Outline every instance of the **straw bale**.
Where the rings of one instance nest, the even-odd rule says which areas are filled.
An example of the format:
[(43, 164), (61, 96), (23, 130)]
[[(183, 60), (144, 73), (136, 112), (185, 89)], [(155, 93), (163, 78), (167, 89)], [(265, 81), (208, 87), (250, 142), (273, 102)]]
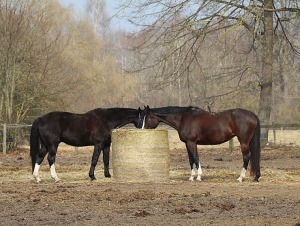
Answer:
[(114, 178), (118, 181), (123, 182), (163, 182), (169, 180), (169, 170), (170, 166), (169, 153), (168, 130), (164, 129), (117, 129), (112, 131), (112, 162)]

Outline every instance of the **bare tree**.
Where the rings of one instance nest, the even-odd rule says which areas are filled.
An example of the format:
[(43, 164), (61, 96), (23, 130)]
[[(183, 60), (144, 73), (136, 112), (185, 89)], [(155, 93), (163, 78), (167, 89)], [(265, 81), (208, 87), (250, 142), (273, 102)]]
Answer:
[[(1, 121), (8, 123), (18, 123), (27, 119), (30, 122), (32, 118), (28, 119), (28, 115), (32, 114), (36, 117), (37, 113), (45, 112), (58, 106), (63, 107), (65, 101), (60, 98), (63, 93), (67, 92), (76, 79), (76, 77), (66, 77), (64, 73), (63, 60), (62, 56), (68, 41), (64, 33), (64, 28), (61, 23), (64, 19), (65, 15), (58, 2), (38, 1), (34, 0), (28, 1), (19, 0), (15, 1), (2, 0), (0, 3), (0, 38), (2, 44), (0, 48), (0, 57), (1, 61), (0, 65), (1, 81), (0, 109)], [(64, 86), (68, 83), (68, 87)]]
[[(259, 85), (260, 89), (259, 108), (259, 116), (263, 124), (269, 124), (271, 115), (272, 103), (273, 67), (273, 54), (274, 48), (273, 43), (274, 32), (277, 32), (277, 27), (281, 27), (282, 31), (285, 31), (286, 23), (293, 21), (299, 13), (299, 8), (298, 1), (294, 0), (276, 2), (272, 0), (244, 1), (234, 0), (227, 1), (219, 0), (207, 0), (198, 2), (192, 1), (156, 1), (155, 0), (134, 2), (129, 0), (124, 5), (129, 6), (133, 6), (130, 18), (133, 23), (141, 27), (143, 32), (147, 33), (146, 38), (136, 48), (147, 50), (149, 52), (144, 53), (146, 57), (143, 66), (146, 68), (159, 65), (158, 76), (163, 76), (175, 81), (179, 81), (180, 75), (184, 74), (189, 75), (191, 68), (195, 69), (197, 64), (201, 69), (199, 55), (202, 50), (203, 44), (208, 37), (221, 31), (239, 28), (242, 32), (247, 31), (252, 38), (253, 45), (249, 50), (254, 50), (259, 54), (256, 67), (262, 68), (258, 71), (260, 76)], [(180, 56), (169, 72), (164, 69), (168, 61), (175, 55)], [(285, 40), (290, 44), (290, 48), (296, 52), (298, 51), (292, 43), (290, 38), (286, 35)], [(166, 46), (170, 47), (171, 51), (163, 52), (159, 50), (167, 48)], [(262, 139), (266, 140), (266, 131), (262, 131)], [(238, 73), (241, 79), (244, 73)], [(154, 60), (149, 60), (152, 56)]]
[(88, 16), (94, 27), (94, 29), (95, 33), (103, 37), (105, 37), (109, 29), (109, 18), (106, 12), (106, 4), (105, 0), (88, 0), (86, 9)]

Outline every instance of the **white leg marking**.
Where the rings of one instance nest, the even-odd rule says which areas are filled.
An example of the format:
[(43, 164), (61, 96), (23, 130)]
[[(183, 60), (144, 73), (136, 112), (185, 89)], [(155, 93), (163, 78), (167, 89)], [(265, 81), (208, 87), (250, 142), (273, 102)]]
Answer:
[(246, 171), (247, 170), (243, 167), (240, 175), (238, 179), (236, 179), (240, 182), (242, 182), (245, 177)]
[(144, 129), (145, 123), (145, 117), (147, 116), (144, 116), (143, 120), (142, 129)]
[(202, 171), (201, 166), (199, 161), (198, 175), (196, 180), (201, 181), (201, 179)]
[(34, 177), (37, 183), (39, 183), (41, 180), (39, 176), (39, 173), (40, 165), (36, 163), (34, 169), (33, 173), (33, 177)]
[(190, 181), (194, 181), (195, 172), (194, 167), (191, 172), (191, 175), (189, 179)]
[(56, 172), (55, 168), (55, 164), (52, 164), (50, 168), (51, 177), (55, 180), (55, 182), (61, 181), (60, 180), (57, 175)]

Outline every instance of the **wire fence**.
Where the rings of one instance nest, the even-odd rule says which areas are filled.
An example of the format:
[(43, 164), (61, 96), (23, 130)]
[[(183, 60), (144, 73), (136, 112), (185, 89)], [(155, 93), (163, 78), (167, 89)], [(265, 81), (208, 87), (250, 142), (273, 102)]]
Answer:
[[(10, 151), (18, 150), (21, 146), (25, 145), (29, 146), (30, 133), (31, 125), (17, 124), (0, 124), (0, 149), (2, 148), (3, 155)], [(276, 144), (295, 145), (300, 146), (300, 124), (282, 124), (274, 123), (270, 125), (263, 125), (260, 127), (269, 129), (268, 137), (268, 141)], [(228, 142), (228, 146), (231, 150), (234, 146), (238, 146), (239, 144), (236, 137)], [(169, 130), (174, 130), (170, 127), (166, 126), (164, 127)], [(128, 127), (133, 127), (129, 125)]]

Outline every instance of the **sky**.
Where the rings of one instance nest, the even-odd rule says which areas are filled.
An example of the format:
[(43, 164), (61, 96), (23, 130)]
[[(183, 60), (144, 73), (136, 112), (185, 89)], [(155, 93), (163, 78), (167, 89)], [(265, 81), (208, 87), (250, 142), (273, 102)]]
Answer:
[[(126, 19), (114, 17), (111, 22), (111, 28), (114, 30), (120, 30), (130, 31), (134, 30), (134, 26), (129, 23)], [(75, 10), (82, 11), (86, 10), (85, 9), (85, 6), (86, 0), (58, 0), (60, 1), (62, 5), (67, 6), (71, 5), (73, 6)], [(114, 16), (112, 15), (116, 14), (118, 5), (120, 4), (120, 0), (106, 0), (106, 9), (109, 16)]]

